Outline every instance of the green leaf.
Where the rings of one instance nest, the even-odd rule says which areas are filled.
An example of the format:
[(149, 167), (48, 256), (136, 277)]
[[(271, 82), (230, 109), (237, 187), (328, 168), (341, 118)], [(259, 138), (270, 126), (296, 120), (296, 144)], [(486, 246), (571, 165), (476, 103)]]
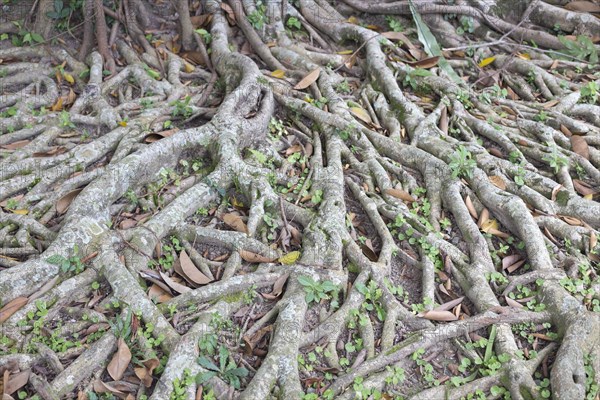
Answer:
[(446, 59), (442, 55), (441, 49), (435, 37), (423, 20), (412, 0), (409, 0), (409, 6), (417, 28), (419, 41), (423, 44), (425, 52), (431, 57), (435, 56), (439, 56), (438, 66), (458, 85), (463, 85), (464, 83), (448, 63)]
[(55, 254), (46, 259), (47, 262), (51, 264), (57, 265), (61, 265), (65, 262), (69, 263), (68, 262), (68, 260), (64, 257), (58, 254)]
[(310, 277), (304, 276), (299, 276), (298, 278), (298, 282), (303, 286), (311, 286), (315, 283), (314, 282)]
[(208, 381), (212, 378), (217, 375), (217, 373), (213, 371), (206, 371), (208, 372), (199, 373), (196, 377), (196, 383), (197, 385), (201, 385)]
[(203, 356), (199, 357), (197, 361), (199, 365), (207, 369), (214, 371), (219, 371), (219, 368), (210, 360), (206, 357)]
[(229, 351), (224, 346), (220, 346), (219, 350), (219, 354), (220, 370), (223, 371), (226, 369), (227, 362), (229, 355)]
[(227, 371), (228, 374), (240, 377), (245, 377), (248, 375), (248, 371), (246, 368), (242, 367), (238, 367), (238, 368), (231, 369)]

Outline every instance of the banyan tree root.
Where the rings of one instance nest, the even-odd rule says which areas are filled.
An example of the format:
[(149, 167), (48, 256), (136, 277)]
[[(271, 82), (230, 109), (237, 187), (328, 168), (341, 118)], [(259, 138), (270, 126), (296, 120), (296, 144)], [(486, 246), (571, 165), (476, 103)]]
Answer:
[[(561, 7), (545, 1), (400, 2), (300, 0), (296, 1), (107, 1), (86, 0), (53, 29), (51, 1), (39, 1), (34, 31), (48, 41), (43, 45), (0, 49), (0, 148), (0, 243), (0, 369), (9, 388), (46, 399), (112, 393), (119, 397), (180, 398), (429, 398), (509, 395), (514, 399), (595, 399), (600, 383), (600, 287), (598, 263), (600, 133), (597, 54), (598, 19), (578, 6)], [(50, 38), (68, 24), (72, 39), (81, 39), (77, 56), (55, 45)], [(8, 25), (0, 25), (3, 34), (24, 36)]]

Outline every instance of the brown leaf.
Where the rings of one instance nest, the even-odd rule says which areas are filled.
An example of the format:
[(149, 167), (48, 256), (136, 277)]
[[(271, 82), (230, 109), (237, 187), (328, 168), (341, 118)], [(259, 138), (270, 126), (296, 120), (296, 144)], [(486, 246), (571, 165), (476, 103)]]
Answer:
[(594, 231), (591, 231), (590, 236), (590, 250), (592, 250), (596, 247), (597, 243), (597, 237)]
[(96, 393), (111, 393), (115, 395), (125, 397), (125, 393), (121, 391), (110, 382), (103, 382), (99, 380), (95, 380), (97, 381), (94, 381), (93, 388)]
[(376, 261), (378, 260), (378, 256), (377, 255), (374, 251), (372, 247), (365, 245), (367, 244), (360, 243), (360, 247), (363, 253), (368, 259), (372, 261)]
[(573, 134), (565, 125), (561, 124), (560, 127), (561, 132), (566, 136), (568, 137), (572, 137), (573, 135)]
[(478, 219), (478, 217), (477, 212), (471, 199), (469, 195), (467, 195), (465, 199), (465, 204), (470, 214), (474, 219)]
[(240, 250), (239, 253), (242, 259), (248, 262), (253, 263), (264, 263), (273, 262), (277, 260), (277, 256), (276, 258), (271, 258), (267, 257), (245, 250)]
[(296, 144), (292, 146), (291, 146), (286, 149), (285, 154), (286, 156), (290, 156), (292, 154), (297, 153), (302, 151), (302, 147), (300, 144)]
[(524, 306), (520, 303), (514, 300), (507, 296), (505, 296), (505, 300), (508, 306), (518, 308), (523, 308)]
[(456, 321), (458, 318), (452, 312), (448, 311), (441, 311), (431, 310), (421, 314), (420, 316), (426, 319), (436, 321)]
[(156, 284), (154, 284), (149, 288), (148, 293), (148, 297), (152, 300), (156, 301), (158, 303), (163, 303), (173, 298), (172, 297), (168, 292), (167, 292), (159, 286)]
[(321, 68), (316, 68), (308, 74), (293, 87), (297, 90), (301, 90), (305, 89), (315, 82), (318, 78), (320, 74), (321, 70)]
[(2, 148), (9, 150), (15, 150), (23, 147), (30, 143), (30, 140), (20, 140), (9, 144), (7, 144), (0, 146)]
[(580, 226), (582, 225), (582, 221), (579, 219), (571, 217), (565, 216), (561, 216), (562, 219), (570, 225), (575, 226)]
[(380, 34), (388, 39), (393, 40), (400, 40), (406, 43), (410, 43), (410, 41), (407, 36), (402, 33), (403, 32), (397, 32), (392, 31), (388, 32), (384, 32)]
[(228, 20), (228, 21), (231, 25), (235, 25), (236, 24), (236, 20), (234, 12), (232, 8), (228, 4), (224, 3), (221, 2), (221, 9), (222, 9), (226, 12), (226, 16)]
[(488, 148), (488, 152), (492, 155), (499, 158), (504, 158), (504, 157), (503, 153), (499, 150), (495, 148)]
[(307, 143), (305, 146), (305, 154), (307, 158), (310, 158), (312, 156), (314, 149), (313, 145), (311, 143)]
[(195, 29), (208, 26), (212, 19), (212, 14), (201, 14), (203, 15), (191, 16), (190, 18), (191, 22)]
[(583, 181), (577, 179), (573, 179), (573, 185), (577, 192), (584, 196), (588, 195), (592, 195), (598, 193), (594, 190), (593, 190), (589, 184)]
[(545, 109), (549, 109), (558, 104), (559, 103), (559, 99), (555, 99), (553, 100), (552, 100), (542, 104), (543, 108)]
[(256, 347), (260, 342), (265, 334), (270, 333), (273, 329), (273, 325), (269, 325), (262, 328), (255, 333), (249, 337), (245, 335), (243, 339), (246, 345), (244, 350), (248, 355), (252, 354)]
[(289, 273), (287, 273), (278, 278), (275, 282), (273, 286), (273, 288), (271, 294), (278, 296), (282, 293), (283, 289), (284, 286), (289, 276)]
[(511, 265), (506, 268), (506, 270), (508, 273), (512, 273), (518, 269), (524, 264), (526, 260), (523, 259), (523, 260), (518, 261)]
[(206, 64), (205, 60), (201, 52), (197, 51), (185, 51), (180, 53), (181, 56), (187, 61), (194, 65), (198, 65), (205, 66)]
[(427, 69), (434, 67), (437, 65), (440, 58), (439, 56), (432, 56), (434, 57), (430, 57), (414, 62), (409, 62), (405, 63), (413, 67)]
[(117, 350), (112, 359), (107, 367), (107, 370), (110, 376), (115, 380), (120, 380), (123, 376), (131, 360), (132, 355), (129, 348), (123, 338), (119, 338), (118, 342), (118, 346)]
[(403, 42), (403, 43), (409, 51), (410, 54), (416, 59), (420, 59), (423, 57), (424, 53), (415, 46), (406, 35), (400, 32), (385, 32), (380, 34), (390, 40), (399, 40)]
[(127, 218), (123, 220), (122, 220), (119, 225), (119, 228), (123, 230), (129, 229), (136, 226), (138, 222), (137, 220), (131, 218)]
[[(489, 216), (489, 212), (487, 208), (484, 208), (482, 211), (477, 223), (478, 227), (483, 229), (483, 226), (488, 223), (489, 220), (490, 222)], [(492, 226), (490, 227), (497, 228), (497, 223), (495, 226)]]
[(582, 137), (580, 136), (574, 135), (570, 137), (570, 138), (572, 150), (586, 159), (589, 160), (589, 147), (586, 140)]
[(458, 298), (445, 303), (433, 309), (435, 310), (432, 311), (447, 311), (452, 309), (463, 301), (464, 297), (464, 296)]
[(182, 284), (177, 282), (164, 273), (163, 272), (159, 272), (159, 273), (163, 280), (168, 286), (174, 290), (179, 293), (184, 293), (189, 291), (192, 290), (191, 288)]
[[(508, 233), (504, 232), (501, 231), (493, 227), (489, 227), (491, 228), (485, 228), (488, 229), (483, 231), (485, 232), (492, 235), (505, 239), (509, 238), (510, 236)], [(489, 220), (492, 221), (497, 222), (494, 220)]]
[(239, 232), (245, 233), (247, 234), (248, 232), (246, 224), (244, 223), (239, 215), (231, 213), (227, 213), (222, 215), (222, 220), (229, 226)]
[(10, 395), (16, 392), (27, 384), (29, 379), (30, 373), (29, 369), (26, 371), (18, 372), (18, 373), (10, 375), (7, 383), (4, 388), (4, 393)]
[(153, 379), (152, 376), (153, 370), (160, 364), (159, 359), (153, 358), (143, 362), (143, 367), (138, 367), (133, 370), (135, 374), (142, 382), (146, 387), (151, 387)]
[(67, 150), (67, 148), (63, 146), (53, 146), (53, 147), (46, 151), (42, 152), (34, 152), (31, 157), (50, 157), (61, 154), (65, 153)]
[(506, 188), (506, 184), (501, 176), (495, 175), (491, 176), (489, 176), (489, 180), (497, 187), (502, 190), (505, 190)]
[(28, 297), (17, 297), (5, 305), (0, 310), (0, 324), (7, 320), (9, 317), (28, 303)]
[(438, 126), (441, 131), (446, 134), (448, 134), (449, 123), (447, 107), (445, 105), (442, 109)]
[(405, 191), (400, 189), (391, 188), (386, 190), (387, 194), (407, 202), (415, 202), (416, 200), (415, 198), (411, 196), (408, 192)]
[(176, 133), (179, 129), (178, 128), (174, 128), (174, 129), (167, 130), (155, 133), (152, 133), (148, 135), (144, 139), (146, 143), (152, 143), (167, 137), (171, 136)]
[(196, 266), (187, 254), (185, 250), (182, 250), (180, 254), (179, 259), (180, 265), (186, 277), (190, 279), (194, 283), (200, 285), (204, 285), (212, 281), (211, 279), (198, 270)]
[(595, 13), (600, 13), (600, 5), (597, 4), (591, 1), (572, 1), (564, 6), (565, 9), (572, 11), (580, 12)]
[(66, 194), (59, 199), (56, 206), (56, 210), (58, 214), (63, 214), (67, 211), (69, 207), (72, 202), (83, 189), (82, 188), (80, 189), (76, 189)]
[(449, 295), (449, 293), (445, 287), (444, 284), (440, 283), (438, 287), (441, 292), (447, 295)]
[(521, 260), (521, 256), (518, 254), (513, 254), (507, 256), (502, 259), (502, 268), (505, 269), (512, 265), (518, 261)]

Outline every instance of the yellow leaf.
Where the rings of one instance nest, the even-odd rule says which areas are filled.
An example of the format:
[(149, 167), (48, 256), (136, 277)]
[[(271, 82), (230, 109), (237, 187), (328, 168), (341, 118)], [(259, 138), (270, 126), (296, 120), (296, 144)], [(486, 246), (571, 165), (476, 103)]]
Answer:
[(493, 56), (484, 59), (480, 61), (478, 65), (483, 68), (484, 67), (492, 63), (496, 58), (497, 57)]
[(585, 194), (584, 199), (591, 200), (593, 199), (593, 193), (592, 195), (591, 193), (586, 195)]
[(343, 51), (338, 51), (337, 54), (342, 55), (349, 55), (353, 53), (353, 50), (341, 50)]
[(26, 215), (28, 214), (28, 210), (26, 209), (18, 209), (14, 210), (10, 210), (15, 214), (22, 215)]
[(531, 60), (531, 56), (527, 53), (518, 53), (517, 56), (522, 59), (527, 60)]
[(127, 122), (125, 121), (119, 121), (118, 124), (123, 127), (126, 127), (127, 126)]
[(194, 71), (195, 69), (195, 67), (189, 63), (185, 62), (187, 63), (184, 63), (184, 68), (187, 73), (190, 73)]
[(63, 72), (63, 76), (68, 83), (73, 84), (75, 81), (72, 75), (66, 72)]
[(482, 223), (481, 228), (482, 231), (487, 233), (491, 230), (493, 229), (496, 230), (498, 229), (498, 224), (496, 220), (492, 219), (488, 219), (488, 220)]
[(347, 22), (355, 25), (358, 25), (359, 21), (358, 20), (355, 16), (352, 16), (348, 18)]
[(231, 197), (232, 205), (237, 208), (244, 208), (244, 203), (239, 200), (235, 197)]
[(63, 108), (63, 98), (61, 97), (59, 97), (56, 102), (56, 103), (51, 106), (51, 110), (54, 111), (61, 111)]
[(368, 124), (372, 122), (371, 118), (367, 111), (362, 108), (358, 107), (351, 107), (350, 110), (352, 114), (364, 122)]
[(279, 258), (278, 260), (281, 264), (288, 265), (292, 264), (299, 258), (301, 253), (298, 251), (293, 251)]
[(272, 76), (279, 79), (283, 78), (285, 75), (285, 71), (279, 69), (272, 72), (271, 75)]

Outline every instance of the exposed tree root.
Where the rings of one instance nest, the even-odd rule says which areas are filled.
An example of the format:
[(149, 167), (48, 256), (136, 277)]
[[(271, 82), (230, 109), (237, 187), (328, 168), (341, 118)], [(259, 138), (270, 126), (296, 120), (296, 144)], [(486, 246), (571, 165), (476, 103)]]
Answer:
[[(48, 399), (110, 393), (122, 398), (360, 399), (373, 398), (476, 398), (573, 399), (596, 398), (600, 381), (600, 260), (598, 256), (600, 165), (600, 82), (597, 58), (600, 23), (597, 17), (542, 1), (369, 1), (281, 0), (127, 1), (86, 0), (67, 18), (80, 18), (78, 56), (49, 42), (37, 47), (0, 47), (0, 245), (0, 368), (6, 384), (27, 374), (19, 390)], [(33, 30), (48, 40), (53, 34), (53, 2), (41, 0)], [(24, 35), (7, 24), (0, 24), (0, 32), (16, 36)], [(567, 43), (562, 34), (585, 35)]]

